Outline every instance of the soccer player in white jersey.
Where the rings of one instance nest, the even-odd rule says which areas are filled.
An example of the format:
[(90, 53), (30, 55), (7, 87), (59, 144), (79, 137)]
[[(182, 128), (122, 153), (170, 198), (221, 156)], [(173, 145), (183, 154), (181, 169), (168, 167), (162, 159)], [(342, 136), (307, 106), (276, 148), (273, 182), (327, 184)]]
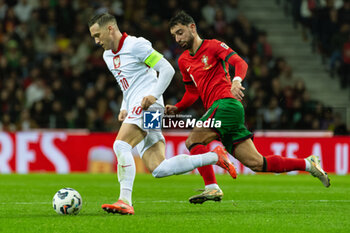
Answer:
[[(198, 167), (215, 164), (227, 170), (234, 179), (237, 175), (233, 164), (229, 161), (225, 151), (222, 147), (215, 148), (212, 152), (191, 156), (183, 154), (175, 156), (170, 159), (165, 159), (165, 140), (160, 130), (146, 130), (142, 128), (143, 123), (142, 110), (153, 109), (164, 111), (164, 105), (162, 95), (165, 90), (168, 86), (174, 74), (174, 70), (168, 61), (159, 53), (153, 49), (151, 43), (147, 40), (141, 37), (134, 37), (120, 32), (116, 20), (112, 15), (105, 13), (93, 17), (88, 23), (90, 32), (96, 43), (103, 47), (105, 51), (103, 55), (104, 60), (117, 81), (123, 93), (123, 100), (121, 110), (118, 117), (123, 123), (120, 129), (113, 145), (113, 149), (117, 157), (118, 163), (118, 180), (120, 184), (120, 194), (117, 202), (113, 204), (105, 204), (101, 206), (106, 212), (134, 215), (134, 210), (132, 203), (132, 194), (133, 184), (135, 177), (135, 163), (131, 152), (132, 148), (136, 146), (145, 164), (155, 178), (162, 177), (189, 172)], [(156, 71), (159, 72), (158, 79)]]

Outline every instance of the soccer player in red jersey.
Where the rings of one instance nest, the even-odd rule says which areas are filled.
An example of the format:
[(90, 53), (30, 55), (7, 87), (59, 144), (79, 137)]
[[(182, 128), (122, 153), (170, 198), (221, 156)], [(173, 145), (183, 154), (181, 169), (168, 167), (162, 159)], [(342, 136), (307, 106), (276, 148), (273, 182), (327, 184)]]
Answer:
[[(200, 97), (202, 100), (207, 111), (199, 121), (204, 121), (211, 118), (215, 118), (215, 121), (221, 121), (221, 127), (213, 128), (194, 128), (186, 141), (186, 146), (192, 154), (208, 152), (207, 144), (214, 140), (221, 140), (227, 151), (237, 159), (244, 165), (257, 172), (273, 172), (278, 173), (296, 170), (308, 171), (314, 176), (320, 179), (325, 187), (329, 187), (330, 183), (327, 174), (321, 167), (319, 161), (316, 156), (310, 156), (305, 159), (286, 158), (276, 155), (262, 156), (257, 150), (251, 139), (253, 134), (247, 130), (244, 124), (244, 109), (240, 101), (244, 98), (243, 92), (245, 88), (240, 84), (245, 77), (248, 66), (244, 60), (235, 52), (224, 43), (215, 39), (209, 40), (205, 39), (201, 39), (197, 32), (195, 23), (192, 17), (182, 11), (170, 19), (170, 32), (178, 44), (185, 50), (178, 59), (179, 68), (182, 74), (186, 91), (181, 101), (174, 105), (167, 105), (166, 110), (168, 114), (176, 114), (189, 107)], [(223, 194), (217, 185), (212, 167), (207, 166), (198, 169), (205, 181), (206, 189), (202, 194), (194, 196), (190, 198), (190, 203), (202, 203), (207, 200), (212, 200), (216, 193), (212, 190), (217, 190), (216, 194)], [(235, 76), (232, 82), (228, 72), (230, 64), (235, 67)], [(206, 188), (211, 185), (215, 188)]]

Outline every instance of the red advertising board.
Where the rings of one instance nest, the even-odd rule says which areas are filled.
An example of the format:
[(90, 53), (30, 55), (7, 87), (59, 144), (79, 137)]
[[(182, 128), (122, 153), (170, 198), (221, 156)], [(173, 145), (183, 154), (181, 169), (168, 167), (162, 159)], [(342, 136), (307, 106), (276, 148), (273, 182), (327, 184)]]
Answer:
[[(14, 173), (47, 172), (65, 173), (76, 172), (88, 172), (95, 167), (110, 164), (111, 171), (115, 170), (116, 160), (112, 149), (112, 145), (116, 135), (112, 133), (81, 133), (60, 131), (56, 132), (34, 132), (20, 132), (14, 133), (0, 132), (0, 173)], [(321, 160), (323, 167), (327, 172), (339, 174), (346, 174), (350, 173), (349, 165), (349, 159), (350, 137), (279, 137), (255, 136), (254, 141), (257, 148), (262, 155), (279, 155), (287, 157), (293, 157), (304, 158), (311, 154), (317, 155)], [(165, 133), (166, 141), (166, 157), (169, 158), (177, 154), (188, 153), (184, 143), (188, 134), (184, 132), (180, 134), (169, 133)], [(252, 171), (244, 167), (236, 160), (232, 159), (236, 165), (239, 173), (252, 173)], [(222, 173), (223, 169), (215, 167), (216, 173)], [(215, 147), (220, 142), (212, 142), (211, 147)], [(141, 166), (139, 162), (137, 166)]]

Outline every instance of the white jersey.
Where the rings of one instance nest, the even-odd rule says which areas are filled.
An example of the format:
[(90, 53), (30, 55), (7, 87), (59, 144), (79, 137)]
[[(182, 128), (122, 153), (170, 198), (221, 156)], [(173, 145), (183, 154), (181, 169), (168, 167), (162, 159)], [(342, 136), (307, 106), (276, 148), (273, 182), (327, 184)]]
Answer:
[[(116, 79), (123, 93), (123, 99), (125, 102), (126, 110), (129, 112), (134, 107), (141, 104), (143, 97), (147, 96), (156, 84), (158, 79), (157, 76), (157, 72), (152, 68), (145, 64), (145, 60), (155, 51), (149, 41), (141, 37), (130, 36), (125, 33), (124, 32), (119, 43), (118, 50), (116, 51), (108, 50), (103, 53), (103, 58), (108, 68)], [(162, 106), (164, 106), (162, 95), (156, 102)]]

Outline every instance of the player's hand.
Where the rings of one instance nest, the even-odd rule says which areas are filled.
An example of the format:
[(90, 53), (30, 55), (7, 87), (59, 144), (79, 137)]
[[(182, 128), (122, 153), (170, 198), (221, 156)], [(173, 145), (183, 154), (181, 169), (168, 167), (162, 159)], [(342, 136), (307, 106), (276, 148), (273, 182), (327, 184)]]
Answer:
[(124, 121), (127, 115), (127, 111), (125, 110), (121, 110), (118, 116), (118, 120), (122, 122), (123, 121)]
[(141, 106), (143, 110), (147, 110), (151, 105), (155, 103), (157, 99), (154, 96), (150, 95), (149, 96), (145, 96), (142, 101)]
[(178, 113), (178, 108), (174, 105), (166, 105), (165, 110), (165, 114), (168, 115), (173, 115)]
[(245, 90), (244, 86), (243, 88), (240, 81), (236, 80), (232, 82), (231, 91), (231, 92), (236, 99), (241, 100), (243, 99), (244, 95), (243, 90)]

